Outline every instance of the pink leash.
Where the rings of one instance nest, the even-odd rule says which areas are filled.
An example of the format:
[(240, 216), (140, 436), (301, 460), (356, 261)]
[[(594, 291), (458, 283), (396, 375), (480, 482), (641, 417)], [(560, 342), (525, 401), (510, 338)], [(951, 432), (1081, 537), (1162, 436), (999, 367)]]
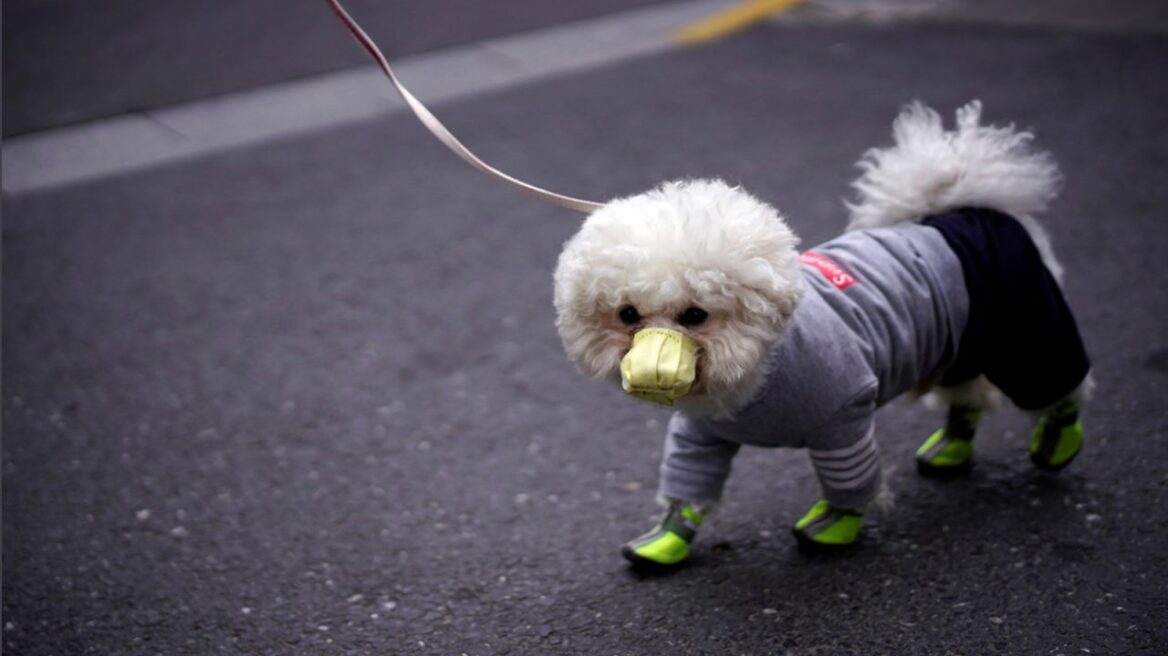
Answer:
[(477, 169), (531, 196), (559, 206), (585, 213), (590, 213), (600, 208), (603, 204), (563, 195), (521, 181), (489, 165), (476, 156), (466, 147), (410, 92), (403, 86), (394, 73), (385, 57), (376, 44), (346, 11), (337, 0), (326, 0), (336, 14), (354, 37), (376, 62), (415, 115), (430, 132), (459, 157)]

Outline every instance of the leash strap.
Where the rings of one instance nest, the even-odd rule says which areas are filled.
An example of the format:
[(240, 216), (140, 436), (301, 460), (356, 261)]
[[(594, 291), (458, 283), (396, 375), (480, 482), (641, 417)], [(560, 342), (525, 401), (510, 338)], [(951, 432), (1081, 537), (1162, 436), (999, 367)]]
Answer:
[(462, 159), (477, 169), (533, 197), (566, 208), (585, 213), (590, 213), (600, 208), (603, 204), (563, 195), (523, 182), (489, 165), (476, 156), (466, 147), (410, 92), (403, 86), (394, 73), (387, 60), (375, 43), (341, 5), (338, 0), (326, 0), (336, 14), (354, 37), (376, 62), (414, 114), (435, 137)]

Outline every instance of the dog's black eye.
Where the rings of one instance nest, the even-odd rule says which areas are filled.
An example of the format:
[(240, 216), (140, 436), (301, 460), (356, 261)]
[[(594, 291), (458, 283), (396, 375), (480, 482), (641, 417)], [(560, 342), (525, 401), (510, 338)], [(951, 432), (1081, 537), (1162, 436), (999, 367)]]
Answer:
[(700, 325), (706, 321), (708, 314), (705, 310), (697, 307), (688, 307), (682, 314), (678, 316), (678, 321), (682, 326), (691, 327)]
[(619, 317), (622, 322), (627, 325), (633, 325), (639, 322), (642, 317), (634, 306), (626, 306), (621, 308), (618, 314)]

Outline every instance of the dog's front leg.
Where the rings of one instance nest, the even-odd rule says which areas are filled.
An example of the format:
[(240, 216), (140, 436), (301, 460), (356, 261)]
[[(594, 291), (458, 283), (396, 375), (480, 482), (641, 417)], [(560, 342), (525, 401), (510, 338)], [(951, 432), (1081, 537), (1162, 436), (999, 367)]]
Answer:
[(661, 467), (658, 498), (666, 508), (664, 515), (650, 531), (622, 546), (621, 553), (636, 566), (675, 566), (686, 560), (698, 528), (709, 514), (720, 497), (734, 457), (740, 448), (739, 444), (722, 439), (681, 413), (675, 413), (668, 425)]
[(881, 484), (882, 472), (871, 418), (866, 421), (867, 428), (859, 439), (843, 446), (835, 444), (828, 448), (810, 448), (810, 457), (820, 483), (823, 497), (793, 526), (793, 533), (802, 548), (817, 551), (842, 549), (851, 546), (859, 540), (863, 512), (876, 498)]

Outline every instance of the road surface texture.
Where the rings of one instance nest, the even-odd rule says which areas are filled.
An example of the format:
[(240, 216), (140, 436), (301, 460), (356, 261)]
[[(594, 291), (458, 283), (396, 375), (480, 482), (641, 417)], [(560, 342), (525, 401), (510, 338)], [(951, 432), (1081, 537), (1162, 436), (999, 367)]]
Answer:
[[(581, 218), (516, 194), (458, 162), (405, 114), (98, 181), (3, 198), (3, 646), (5, 654), (792, 654), (1168, 654), (1168, 410), (1168, 227), (1167, 39), (1159, 34), (925, 20), (906, 22), (773, 22), (712, 45), (680, 50), (439, 106), (436, 111), (465, 142), (501, 169), (556, 190), (597, 199), (638, 192), (665, 178), (721, 175), (778, 206), (809, 247), (840, 232), (854, 162), (867, 147), (888, 143), (890, 122), (902, 104), (917, 98), (946, 111), (980, 97), (991, 121), (1032, 127), (1063, 168), (1067, 185), (1047, 216), (1099, 382), (1082, 457), (1060, 476), (1037, 474), (1026, 459), (1027, 421), (1007, 408), (983, 425), (974, 474), (948, 483), (919, 479), (911, 452), (941, 418), (917, 405), (898, 401), (880, 412), (878, 430), (897, 505), (868, 522), (864, 546), (841, 557), (808, 557), (795, 550), (788, 527), (817, 497), (804, 453), (747, 449), (739, 455), (722, 510), (701, 530), (692, 564), (669, 576), (638, 576), (627, 569), (616, 548), (649, 526), (665, 410), (637, 403), (574, 372), (554, 333), (550, 278), (558, 250)], [(332, 23), (317, 39), (346, 40)]]
[[(89, 0), (8, 0), (4, 4), (3, 50), (4, 134), (8, 136), (235, 91), (366, 63), (365, 54), (327, 27), (334, 18), (323, 0), (202, 0), (193, 6), (188, 0), (122, 0), (96, 3)], [(389, 58), (663, 2), (659, 0), (575, 0), (566, 3), (529, 0), (486, 2), (479, 0), (348, 0), (345, 4), (382, 42)]]

